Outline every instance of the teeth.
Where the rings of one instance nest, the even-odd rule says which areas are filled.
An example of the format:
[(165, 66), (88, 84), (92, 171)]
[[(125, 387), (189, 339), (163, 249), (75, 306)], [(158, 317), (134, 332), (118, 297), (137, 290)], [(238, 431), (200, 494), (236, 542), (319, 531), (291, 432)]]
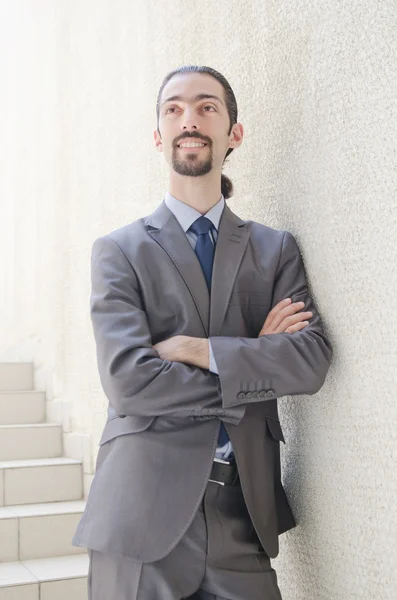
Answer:
[(203, 143), (183, 143), (179, 145), (181, 146), (180, 147), (190, 148), (197, 147), (201, 147), (206, 145)]

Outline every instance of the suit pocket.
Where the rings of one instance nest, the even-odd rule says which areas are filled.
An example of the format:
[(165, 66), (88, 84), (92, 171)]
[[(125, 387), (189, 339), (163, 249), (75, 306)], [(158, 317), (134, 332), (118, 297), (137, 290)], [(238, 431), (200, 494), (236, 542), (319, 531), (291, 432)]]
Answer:
[(249, 337), (257, 337), (266, 319), (269, 309), (270, 298), (268, 293), (264, 292), (254, 292), (248, 291), (246, 292), (236, 292), (231, 295), (224, 324), (224, 328), (228, 331), (228, 335), (235, 336), (241, 335)]
[(273, 439), (274, 440), (278, 442), (283, 441), (281, 442), (285, 443), (285, 441), (283, 433), (280, 422), (279, 420), (271, 417), (266, 416), (267, 429)]
[(138, 417), (127, 415), (124, 417), (112, 417), (106, 424), (99, 443), (100, 446), (105, 443), (118, 436), (133, 433), (138, 433), (147, 430), (152, 424), (157, 417)]
[(245, 292), (238, 292), (232, 293), (230, 298), (229, 305), (233, 306), (238, 305), (253, 305), (251, 306), (260, 305), (269, 305), (270, 297), (268, 293), (262, 292), (247, 291)]
[(95, 469), (95, 475), (103, 463), (103, 462), (107, 456), (115, 439), (116, 438), (112, 438), (112, 439), (100, 445), (99, 448), (97, 455)]

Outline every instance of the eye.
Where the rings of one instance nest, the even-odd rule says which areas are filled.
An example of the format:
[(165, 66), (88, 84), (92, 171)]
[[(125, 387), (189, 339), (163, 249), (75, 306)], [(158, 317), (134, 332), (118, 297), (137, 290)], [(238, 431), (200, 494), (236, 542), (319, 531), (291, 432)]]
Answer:
[[(203, 108), (205, 109), (210, 108), (216, 111), (216, 108), (214, 106), (210, 105), (205, 105)], [(176, 107), (168, 107), (170, 108), (166, 109), (165, 114), (166, 114), (170, 111), (175, 111), (176, 109)], [(206, 111), (204, 112), (208, 112), (210, 111)]]

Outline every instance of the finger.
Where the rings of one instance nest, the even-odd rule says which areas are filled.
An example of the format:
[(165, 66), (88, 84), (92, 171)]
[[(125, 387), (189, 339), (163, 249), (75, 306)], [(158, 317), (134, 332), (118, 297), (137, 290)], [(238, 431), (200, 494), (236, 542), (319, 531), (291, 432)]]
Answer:
[(287, 307), (292, 304), (290, 303), (292, 302), (291, 298), (288, 298), (284, 299), (274, 306), (272, 310), (267, 314), (266, 320), (270, 326), (271, 322), (272, 323), (273, 319), (279, 312), (281, 310), (286, 307)]
[[(286, 317), (293, 315), (304, 308), (305, 302), (295, 302), (291, 304), (291, 298), (286, 298), (278, 303), (268, 314), (261, 331), (259, 335), (272, 332), (273, 333), (284, 332), (288, 324), (284, 324), (283, 322)], [(301, 320), (303, 317), (312, 316), (312, 312), (308, 315), (301, 313), (297, 316)]]
[(277, 314), (278, 311), (287, 306), (291, 304), (291, 298), (286, 298), (275, 305), (269, 313), (269, 315), (272, 315)]
[(302, 312), (304, 313), (300, 313), (286, 317), (282, 322), (277, 329), (278, 332), (284, 332), (289, 328), (287, 327), (293, 326), (298, 323), (308, 319), (313, 316), (311, 312)]
[(298, 331), (302, 329), (308, 325), (309, 323), (309, 321), (302, 321), (300, 322), (295, 324), (289, 327), (284, 331), (287, 333), (293, 333)]
[[(278, 328), (282, 324), (285, 319), (290, 317), (301, 311), (304, 306), (304, 302), (297, 302), (283, 308), (278, 312), (274, 318), (271, 323), (272, 327)], [(298, 318), (303, 319), (299, 317), (301, 317), (303, 313), (298, 314)], [(283, 331), (286, 329), (284, 327)]]

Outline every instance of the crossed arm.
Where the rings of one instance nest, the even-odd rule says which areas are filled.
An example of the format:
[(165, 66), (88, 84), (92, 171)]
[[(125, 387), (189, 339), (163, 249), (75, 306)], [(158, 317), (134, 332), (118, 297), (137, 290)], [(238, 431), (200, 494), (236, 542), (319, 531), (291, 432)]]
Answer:
[[(186, 336), (176, 336), (155, 345), (160, 356), (169, 360), (177, 360), (219, 373), (224, 407), (232, 407), (242, 403), (264, 401), (262, 396), (241, 394), (241, 391), (261, 390), (264, 381), (270, 381), (273, 394), (267, 393), (266, 400), (288, 395), (314, 394), (322, 387), (332, 359), (332, 347), (324, 333), (320, 316), (309, 294), (302, 257), (294, 237), (290, 232), (286, 231), (283, 240), (282, 250), (274, 287), (273, 306), (266, 319), (258, 338), (216, 336), (208, 338), (194, 338)], [(304, 308), (305, 313), (297, 313)], [(310, 322), (302, 319), (312, 318)]]
[[(219, 374), (210, 340), (206, 338), (200, 338), (181, 335), (176, 335), (152, 346), (158, 352), (160, 357), (165, 360), (178, 361), (188, 364), (194, 365), (203, 369), (207, 369), (214, 373)], [(278, 303), (269, 313), (266, 319), (259, 335), (267, 335), (284, 332), (293, 333), (300, 330), (308, 324), (308, 321), (303, 321), (303, 318), (309, 318), (313, 315), (312, 311), (296, 314), (295, 313), (304, 307), (304, 302), (291, 303), (291, 298), (287, 298)]]
[[(98, 368), (103, 388), (111, 404), (118, 415), (152, 416), (171, 415), (184, 417), (201, 411), (217, 415), (224, 409), (241, 416), (238, 412), (247, 402), (264, 401), (262, 397), (241, 400), (238, 396), (240, 390), (261, 387), (263, 379), (271, 380), (274, 391), (274, 398), (289, 394), (313, 394), (322, 387), (332, 356), (332, 349), (322, 330), (320, 317), (309, 295), (301, 255), (292, 234), (286, 231), (274, 287), (273, 305), (289, 297), (304, 301), (307, 309), (313, 312), (313, 319), (304, 329), (295, 333), (276, 333), (255, 338), (218, 336), (207, 339), (176, 336), (152, 346), (149, 326), (141, 301), (138, 282), (133, 268), (117, 244), (108, 236), (99, 237), (93, 244), (91, 262), (92, 291), (90, 300), (91, 316), (96, 343)], [(219, 376), (209, 371), (209, 340), (213, 349)]]
[[(118, 416), (156, 417), (161, 416), (189, 417), (200, 412), (214, 415), (223, 410), (219, 378), (214, 373), (181, 362), (162, 359), (152, 345), (152, 339), (135, 272), (132, 266), (117, 244), (107, 235), (94, 240), (91, 257), (91, 284), (90, 311), (96, 345), (98, 370), (104, 392)], [(239, 421), (244, 413), (242, 409), (228, 412)]]

